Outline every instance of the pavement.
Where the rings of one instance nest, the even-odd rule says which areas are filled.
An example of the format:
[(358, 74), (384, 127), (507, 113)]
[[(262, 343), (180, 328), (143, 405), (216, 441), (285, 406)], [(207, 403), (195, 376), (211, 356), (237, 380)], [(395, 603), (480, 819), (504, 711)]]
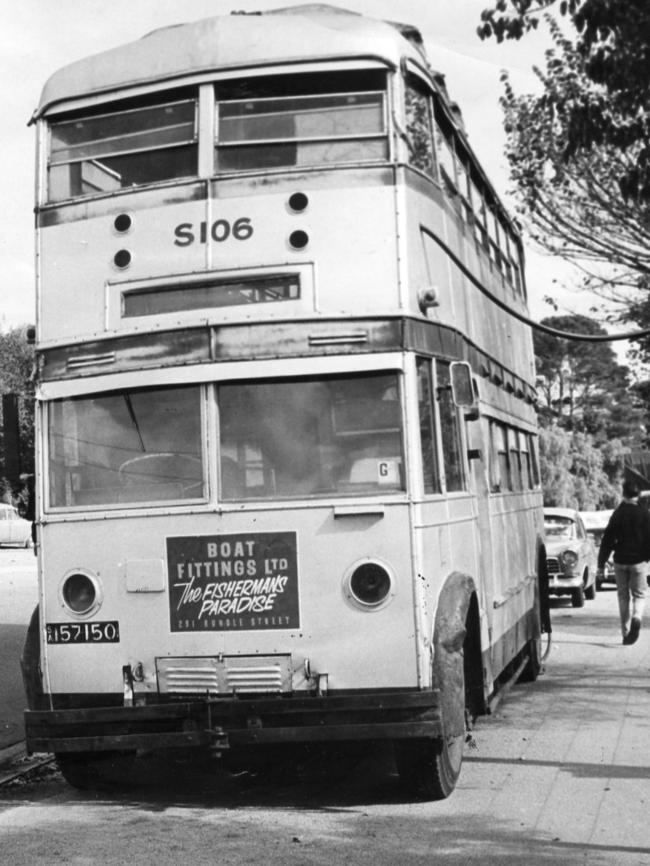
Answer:
[(20, 661), (28, 623), (37, 601), (36, 561), (32, 549), (8, 548), (0, 548), (0, 763), (5, 749), (23, 740), (24, 735), (22, 714), (25, 706), (25, 698), (20, 669)]
[(26, 625), (14, 625), (0, 624), (0, 760), (3, 749), (24, 739), (23, 719), (22, 717), (25, 706), (25, 695), (22, 681), (19, 661), (25, 639)]
[[(478, 818), (476, 845), (486, 846), (485, 815), (491, 816), (491, 830), (487, 838), (502, 854), (489, 863), (517, 863), (523, 834), (527, 840), (526, 864), (546, 863), (621, 866), (650, 866), (650, 600), (644, 628), (635, 646), (623, 646), (619, 629), (616, 594), (613, 588), (602, 591), (582, 609), (574, 609), (564, 600), (553, 601), (553, 647), (545, 663), (545, 671), (536, 683), (515, 686), (491, 718), (479, 720), (474, 735), (477, 748), (467, 752), (460, 783), (454, 795), (467, 804), (466, 843), (472, 838), (472, 820)], [(485, 798), (477, 817), (475, 798), (462, 798), (462, 790), (470, 788)], [(439, 812), (454, 808), (454, 820), (458, 820), (458, 801), (447, 800)]]
[[(279, 782), (253, 795), (254, 806), (237, 811), (237, 819), (245, 825), (245, 838), (256, 838), (264, 815), (272, 824), (287, 819), (295, 836), (313, 836), (312, 859), (290, 861), (314, 864), (342, 862), (344, 842), (354, 839), (358, 857), (346, 862), (399, 865), (479, 866), (650, 866), (650, 600), (639, 640), (634, 646), (621, 645), (615, 590), (607, 587), (581, 609), (574, 609), (566, 599), (552, 602), (553, 645), (538, 682), (515, 685), (492, 715), (478, 719), (455, 793), (438, 804), (405, 801), (389, 772), (380, 766), (368, 768), (328, 794), (315, 779), (306, 794), (292, 783), (285, 790)], [(226, 795), (221, 811), (218, 801), (191, 815), (213, 828), (214, 821), (233, 821), (232, 803)], [(242, 833), (230, 839), (220, 837), (225, 862), (262, 862), (237, 859)], [(287, 864), (284, 849), (278, 849), (278, 857), (268, 856), (264, 862)], [(149, 819), (158, 807), (145, 806), (142, 820)], [(60, 809), (70, 819), (70, 802), (63, 800)], [(49, 810), (51, 793), (43, 792)]]

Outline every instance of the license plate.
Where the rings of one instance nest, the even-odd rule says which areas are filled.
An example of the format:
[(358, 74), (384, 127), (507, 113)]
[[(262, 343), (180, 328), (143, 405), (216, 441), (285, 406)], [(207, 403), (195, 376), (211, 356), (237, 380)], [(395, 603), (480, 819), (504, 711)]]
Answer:
[(117, 621), (105, 621), (103, 622), (66, 623), (46, 623), (46, 639), (48, 644), (104, 643), (119, 643), (119, 625)]

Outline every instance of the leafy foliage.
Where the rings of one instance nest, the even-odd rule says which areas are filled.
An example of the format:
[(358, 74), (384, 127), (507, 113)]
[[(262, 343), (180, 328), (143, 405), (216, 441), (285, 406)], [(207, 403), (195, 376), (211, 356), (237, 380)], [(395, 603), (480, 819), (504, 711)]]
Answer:
[[(544, 20), (549, 28), (553, 48), (546, 53), (544, 69), (534, 69), (541, 86), (539, 94), (516, 95), (507, 74), (503, 74), (506, 150), (521, 217), (533, 239), (546, 251), (569, 261), (583, 270), (583, 285), (606, 299), (618, 320), (645, 329), (650, 325), (650, 6), (645, 0), (496, 0), (484, 11), (478, 32), (481, 38), (520, 39)], [(556, 504), (581, 504), (599, 495), (599, 508), (615, 504), (622, 471), (622, 448), (646, 445), (650, 423), (650, 381), (630, 385), (629, 371), (616, 363), (612, 353), (538, 334), (534, 335), (542, 403), (540, 420), (565, 447), (564, 459), (570, 463), (566, 484), (547, 469), (548, 494)], [(610, 490), (595, 480), (596, 461), (588, 460), (588, 450), (597, 444)], [(650, 337), (637, 340), (632, 354), (638, 362), (650, 362)], [(578, 330), (576, 317), (558, 317), (544, 320), (561, 330)], [(595, 323), (583, 324), (592, 333), (605, 333)], [(556, 452), (561, 444), (553, 438), (552, 447)]]
[(570, 475), (571, 459), (571, 437), (567, 432), (557, 427), (545, 429), (540, 429), (539, 448), (541, 481), (544, 494), (544, 504), (550, 506), (573, 507), (574, 494), (572, 479)]
[[(637, 162), (623, 167), (617, 178), (623, 197), (650, 199), (650, 43), (650, 5), (644, 0), (504, 0), (498, 0), (492, 8), (484, 10), (478, 30), (480, 38), (517, 39), (538, 26), (541, 14), (557, 12), (575, 33), (575, 69), (579, 70), (580, 77), (587, 86), (581, 91), (570, 87), (548, 88), (542, 102), (560, 121), (564, 131), (563, 144), (565, 154), (568, 158), (582, 151), (588, 152), (594, 147), (614, 148), (622, 153), (635, 152)], [(551, 78), (558, 74), (560, 59), (549, 57), (548, 71)]]
[[(610, 345), (606, 343), (592, 343), (561, 339), (537, 330), (533, 336), (538, 378), (537, 385), (540, 398), (540, 423), (547, 426), (555, 424), (567, 430), (591, 434), (599, 443), (609, 439), (620, 439), (629, 444), (640, 444), (643, 437), (643, 410), (639, 396), (631, 386), (628, 367), (619, 364)], [(605, 334), (604, 329), (594, 320), (583, 315), (545, 317), (542, 323), (557, 330), (589, 334)]]
[[(562, 339), (538, 331), (533, 334), (538, 378), (540, 437), (540, 466), (545, 504), (589, 510), (613, 507), (619, 499), (625, 456), (631, 449), (643, 445), (645, 433), (644, 397), (630, 384), (628, 367), (619, 364), (610, 345), (606, 343), (591, 343)], [(551, 316), (542, 322), (557, 330), (600, 335), (604, 330), (598, 323), (586, 316)]]
[(648, 318), (638, 318), (630, 306), (637, 298), (643, 299), (650, 284), (650, 187), (642, 176), (645, 142), (631, 142), (624, 147), (605, 140), (578, 148), (573, 148), (568, 115), (573, 104), (595, 94), (593, 85), (586, 77), (582, 60), (572, 43), (562, 36), (557, 26), (551, 23), (555, 48), (547, 54), (547, 71), (535, 70), (542, 84), (542, 95), (516, 95), (507, 75), (503, 74), (504, 94), (501, 101), (507, 138), (506, 153), (521, 215), (533, 239), (551, 254), (579, 263), (585, 275), (585, 286), (620, 304), (623, 311), (622, 318), (646, 325)]
[(592, 435), (567, 431), (557, 426), (540, 429), (540, 468), (545, 506), (572, 507), (581, 510), (594, 510), (614, 507), (620, 499), (620, 484), (623, 474), (623, 461), (627, 450), (619, 440), (612, 440), (600, 446), (595, 445)]

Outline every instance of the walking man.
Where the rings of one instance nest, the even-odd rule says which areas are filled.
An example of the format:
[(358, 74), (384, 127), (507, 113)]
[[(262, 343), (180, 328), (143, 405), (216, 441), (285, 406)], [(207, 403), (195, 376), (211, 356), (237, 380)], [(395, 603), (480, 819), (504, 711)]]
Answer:
[(650, 559), (650, 512), (638, 502), (639, 489), (635, 483), (627, 480), (622, 484), (623, 500), (614, 511), (602, 537), (598, 557), (598, 569), (603, 569), (612, 551), (623, 640), (624, 645), (634, 644), (638, 638), (642, 621), (647, 583), (648, 563)]

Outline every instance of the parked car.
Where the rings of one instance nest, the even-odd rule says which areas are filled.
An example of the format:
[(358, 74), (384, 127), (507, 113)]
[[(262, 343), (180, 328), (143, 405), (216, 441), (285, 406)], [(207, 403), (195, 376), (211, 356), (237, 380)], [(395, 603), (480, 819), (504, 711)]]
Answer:
[[(587, 534), (593, 539), (597, 555), (599, 550), (603, 534), (606, 527), (613, 512), (613, 508), (609, 510), (579, 512), (584, 524)], [(614, 569), (612, 556), (610, 556), (602, 572), (598, 572), (596, 578), (597, 587), (599, 590), (605, 582), (610, 583), (615, 583)]]
[(547, 564), (549, 580), (549, 594), (559, 596), (570, 595), (573, 607), (582, 607), (586, 599), (594, 599), (596, 594), (597, 553), (594, 543), (587, 533), (583, 522), (578, 512), (572, 508), (544, 508), (544, 525), (546, 540)]
[(14, 507), (8, 504), (0, 503), (0, 546), (9, 544), (25, 547), (31, 546), (32, 542), (32, 527), (30, 522), (22, 518)]

